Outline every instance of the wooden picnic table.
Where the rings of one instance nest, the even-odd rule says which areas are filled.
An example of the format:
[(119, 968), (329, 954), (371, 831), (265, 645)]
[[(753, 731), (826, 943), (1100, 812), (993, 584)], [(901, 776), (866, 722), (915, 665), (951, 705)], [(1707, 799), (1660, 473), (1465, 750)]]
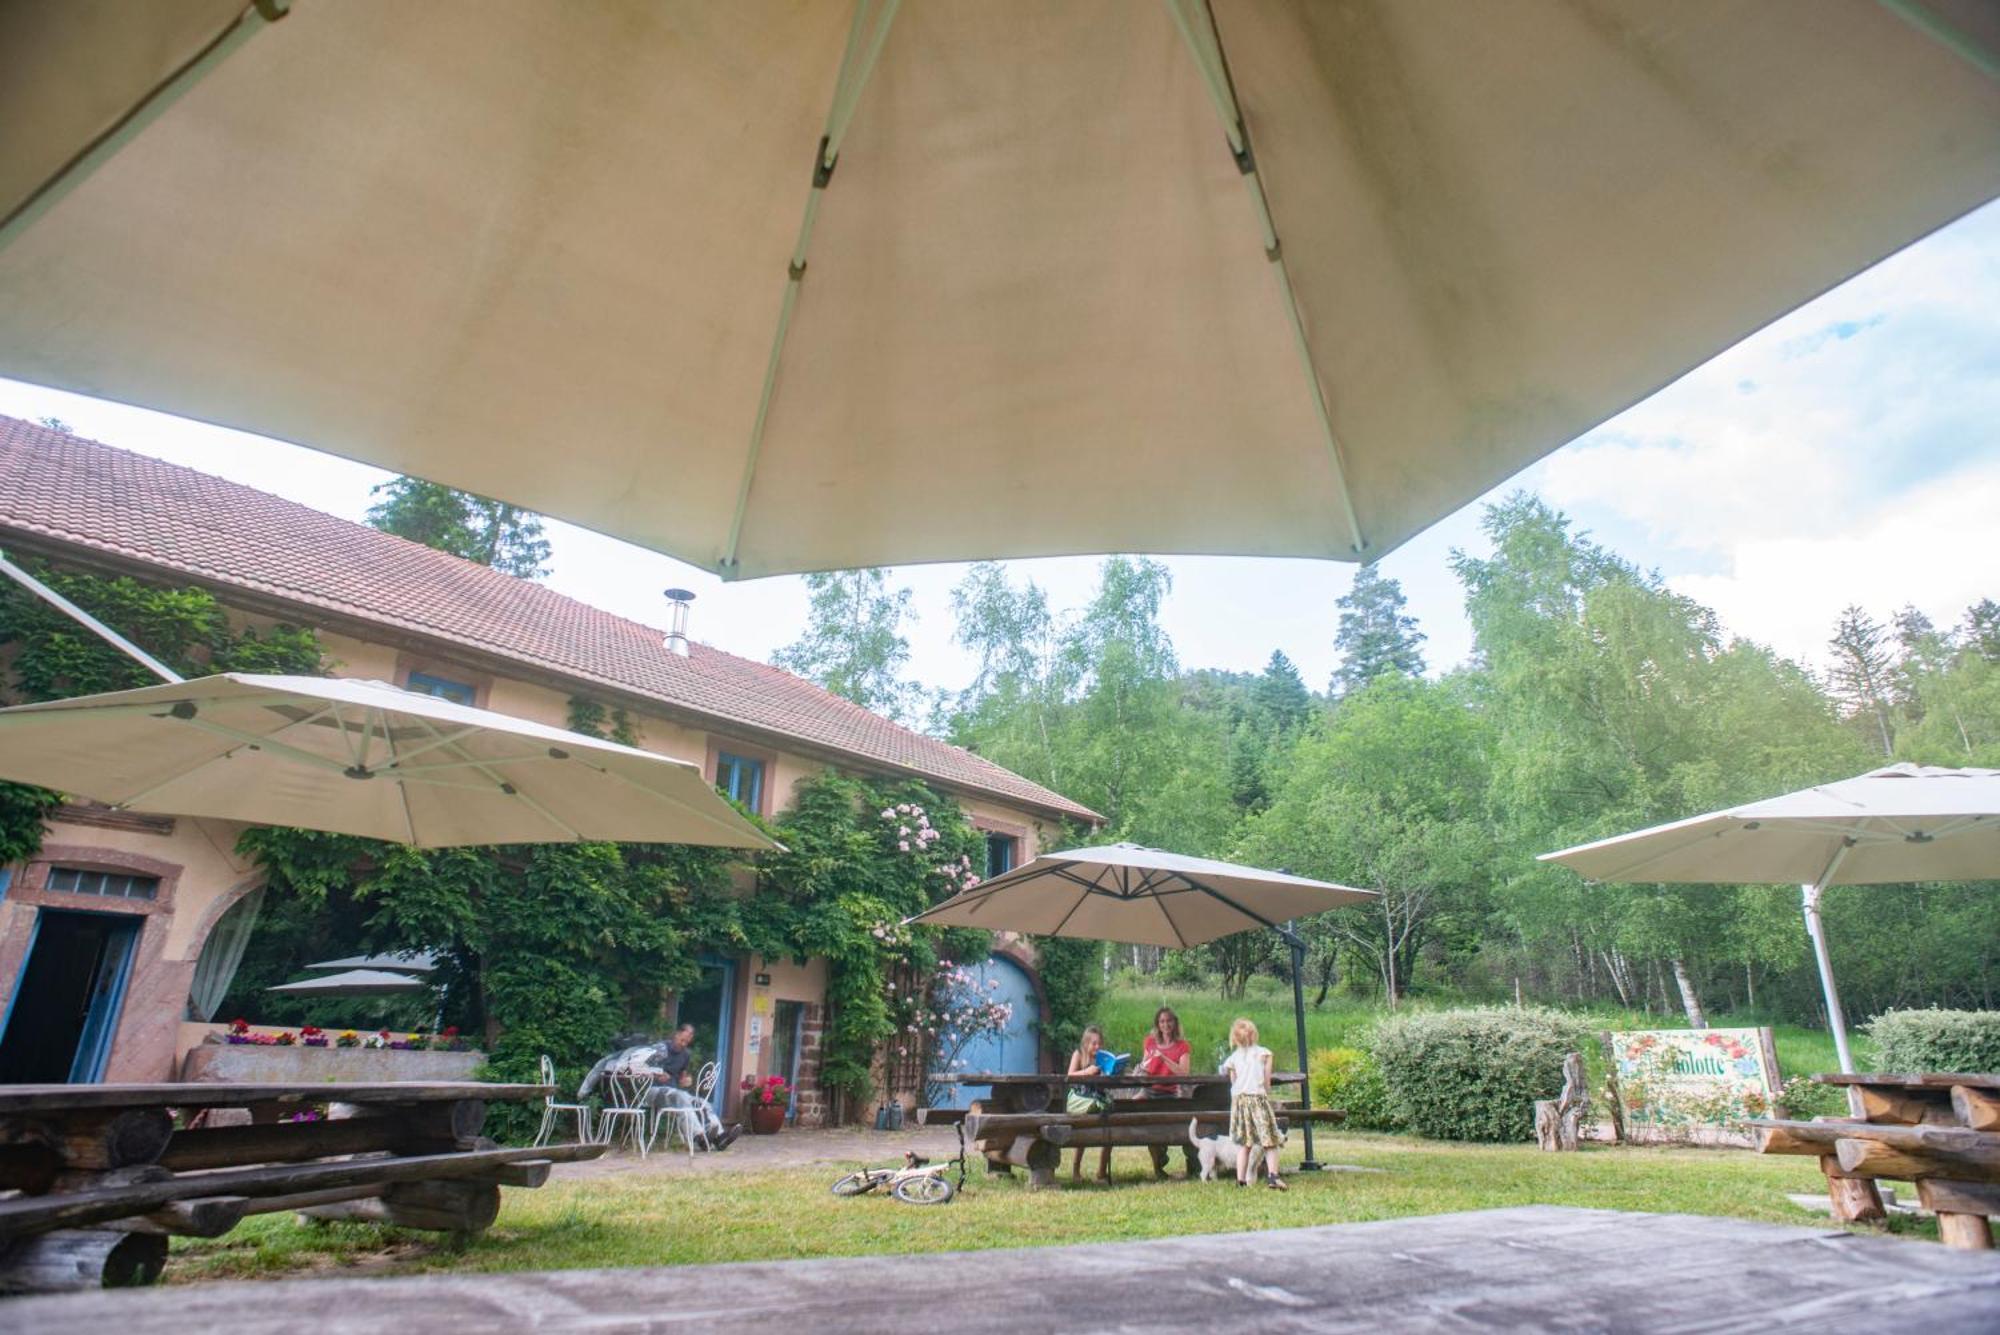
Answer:
[[(974, 1101), (963, 1116), (966, 1135), (985, 1156), (989, 1172), (1005, 1174), (1016, 1168), (1026, 1169), (1031, 1189), (1054, 1185), (1056, 1165), (1064, 1148), (1143, 1147), (1151, 1150), (1186, 1144), (1190, 1119), (1213, 1126), (1227, 1123), (1230, 1077), (1217, 1074), (1191, 1074), (1166, 1077), (1140, 1073), (1105, 1076), (968, 1072), (935, 1076), (940, 1083), (992, 1087), (992, 1098)], [(1063, 1092), (1070, 1087), (1102, 1089), (1114, 1100), (1109, 1112), (1069, 1115), (1063, 1107)], [(1308, 1116), (1327, 1121), (1340, 1121), (1345, 1113), (1329, 1110), (1306, 1111), (1283, 1103), (1277, 1105), (1281, 1124)], [(1303, 1084), (1303, 1074), (1283, 1072), (1272, 1075), (1274, 1086)], [(1153, 1087), (1185, 1090), (1174, 1097), (1148, 1094)]]
[[(539, 1187), (555, 1162), (598, 1157), (603, 1145), (503, 1149), (481, 1135), (490, 1102), (539, 1100), (554, 1091), (542, 1085), (433, 1082), (270, 1084), (180, 1083), (0, 1086), (0, 1188), (15, 1193), (0, 1198), (0, 1290), (26, 1291), (153, 1282), (164, 1263), (168, 1235), (219, 1236), (247, 1215), (294, 1209), (314, 1217), (368, 1220), (471, 1237), (487, 1228), (497, 1213), (501, 1185)], [(248, 1123), (201, 1125), (204, 1114), (213, 1109), (245, 1109)], [(322, 1105), (347, 1105), (338, 1119), (318, 1114)]]
[(1905, 1073), (1817, 1074), (1815, 1082), (1849, 1089), (1860, 1116), (1806, 1121), (1758, 1120), (1748, 1123), (1758, 1134), (1761, 1153), (1815, 1155), (1827, 1179), (1834, 1216), (1844, 1222), (1886, 1218), (1877, 1180), (1913, 1181), (1921, 1205), (1937, 1216), (1941, 1240), (1954, 1247), (1985, 1250), (1994, 1246), (1989, 1217), (2000, 1216), (2000, 1075)]

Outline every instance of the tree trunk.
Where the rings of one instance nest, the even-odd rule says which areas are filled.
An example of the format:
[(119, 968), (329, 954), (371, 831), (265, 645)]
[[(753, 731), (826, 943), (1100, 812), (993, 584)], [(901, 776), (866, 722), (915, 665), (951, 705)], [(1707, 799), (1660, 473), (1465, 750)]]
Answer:
[(1677, 957), (1671, 962), (1685, 1013), (1691, 1028), (1704, 1030), (1708, 1026), (1695, 985), (1683, 960)]

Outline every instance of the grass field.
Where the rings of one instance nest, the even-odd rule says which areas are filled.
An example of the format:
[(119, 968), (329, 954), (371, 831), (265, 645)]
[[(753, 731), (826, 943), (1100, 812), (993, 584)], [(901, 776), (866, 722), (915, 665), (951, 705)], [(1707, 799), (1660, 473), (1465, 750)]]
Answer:
[[(1137, 1051), (1158, 1005), (1174, 1007), (1192, 1044), (1197, 1062), (1225, 1040), (1230, 1022), (1241, 1014), (1257, 1022), (1263, 1044), (1278, 1054), (1281, 1066), (1295, 1066), (1293, 1006), (1289, 986), (1271, 978), (1255, 978), (1241, 1000), (1224, 1000), (1211, 991), (1134, 985), (1126, 975), (1105, 997), (1098, 1016), (1113, 1052)], [(1359, 1046), (1366, 1031), (1387, 1012), (1377, 1003), (1330, 997), (1323, 1008), (1307, 1010), (1308, 1047), (1313, 1050), (1337, 1046)], [(1831, 1036), (1828, 1031), (1776, 1024), (1773, 1031), (1781, 1072), (1787, 1077), (1839, 1070)], [(1605, 1029), (1650, 1029), (1686, 1027), (1682, 1019), (1596, 1007), (1585, 1013), (1593, 1025)], [(1764, 1022), (1757, 1017), (1715, 1014), (1709, 1020), (1716, 1027), (1753, 1027)], [(1858, 1069), (1866, 1069), (1871, 1047), (1865, 1036), (1854, 1036)]]
[[(1784, 1195), (1824, 1189), (1810, 1159), (1765, 1157), (1742, 1151), (1594, 1147), (1569, 1155), (1547, 1155), (1530, 1147), (1454, 1146), (1401, 1137), (1350, 1134), (1319, 1137), (1318, 1154), (1327, 1162), (1374, 1168), (1382, 1172), (1295, 1175), (1289, 1194), (1218, 1183), (1152, 1182), (1142, 1154), (1124, 1150), (1114, 1158), (1114, 1184), (1029, 1193), (1017, 1179), (995, 1179), (974, 1168), (965, 1193), (946, 1207), (913, 1207), (878, 1198), (836, 1199), (827, 1190), (841, 1166), (724, 1175), (624, 1174), (554, 1182), (538, 1191), (509, 1191), (495, 1229), (460, 1252), (421, 1234), (350, 1224), (299, 1224), (290, 1216), (259, 1216), (217, 1241), (176, 1240), (169, 1282), (225, 1278), (656, 1265), (1053, 1245), (1344, 1222), (1534, 1203), (1725, 1215), (1790, 1224), (1815, 1222)], [(1934, 1225), (1903, 1230), (1934, 1235)]]

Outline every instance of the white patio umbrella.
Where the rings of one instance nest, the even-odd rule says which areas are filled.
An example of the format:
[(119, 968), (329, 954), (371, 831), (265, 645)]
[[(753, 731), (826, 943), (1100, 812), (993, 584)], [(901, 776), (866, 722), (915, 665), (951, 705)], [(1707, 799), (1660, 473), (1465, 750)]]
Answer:
[[(1296, 1035), (1301, 1072), (1308, 1068), (1302, 977), (1304, 944), (1289, 925), (1294, 919), (1374, 899), (1375, 892), (1242, 865), (1174, 854), (1128, 842), (1044, 854), (1017, 868), (960, 893), (908, 921), (930, 925), (974, 927), (1034, 934), (1186, 948), (1245, 931), (1268, 929), (1277, 932), (1291, 950)], [(1311, 1122), (1305, 1128), (1305, 1167), (1314, 1168)], [(1304, 1088), (1304, 1106), (1311, 1107), (1309, 1082)]]
[(122, 809), (324, 830), (432, 847), (597, 839), (763, 848), (773, 844), (715, 792), (691, 763), (369, 681), (229, 673), (205, 678), (0, 710), (0, 777), (80, 794)]
[(405, 973), (373, 969), (354, 969), (332, 974), (269, 987), (264, 991), (300, 997), (317, 998), (367, 997), (412, 994), (428, 990), (432, 986), (420, 977)]
[(1842, 1071), (1854, 1071), (1847, 1032), (1826, 945), (1819, 904), (1827, 886), (2000, 878), (2000, 770), (1940, 768), (1899, 763), (1844, 780), (1543, 855), (1596, 881), (1755, 884), (1789, 882), (1801, 884), (1804, 919), (1814, 948)]
[(303, 966), (310, 970), (362, 970), (412, 975), (420, 975), (434, 971), (437, 959), (433, 953), (425, 951), (407, 951), (387, 954), (351, 956), (342, 959), (312, 963)]
[(174, 3), (0, 5), (0, 373), (301, 442), (571, 519), (733, 576), (936, 560), (1129, 550), (1371, 558), (1782, 313), (2000, 192), (2000, 9), (1987, 0), (1348, 0), (1006, 0), (729, 0), (495, 0), (477, 6), (388, 0), (178, 0)]

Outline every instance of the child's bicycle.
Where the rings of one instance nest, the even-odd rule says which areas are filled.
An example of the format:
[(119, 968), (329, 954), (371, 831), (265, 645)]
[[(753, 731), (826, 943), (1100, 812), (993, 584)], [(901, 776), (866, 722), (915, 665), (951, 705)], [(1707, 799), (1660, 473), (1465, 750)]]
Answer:
[[(940, 1205), (950, 1202), (965, 1183), (966, 1167), (963, 1126), (959, 1130), (959, 1154), (953, 1159), (935, 1163), (922, 1159), (912, 1151), (906, 1151), (901, 1166), (864, 1169), (845, 1175), (832, 1184), (831, 1192), (838, 1197), (852, 1197), (867, 1194), (887, 1185), (896, 1200), (912, 1205)], [(957, 1169), (956, 1183), (945, 1175), (954, 1165)]]

